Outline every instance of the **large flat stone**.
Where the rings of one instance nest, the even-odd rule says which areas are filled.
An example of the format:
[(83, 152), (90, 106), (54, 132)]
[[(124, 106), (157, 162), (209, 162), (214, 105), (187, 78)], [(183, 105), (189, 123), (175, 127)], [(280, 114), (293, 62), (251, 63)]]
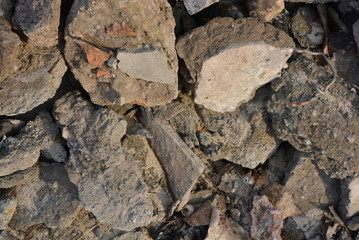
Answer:
[[(97, 1), (75, 0), (69, 15), (65, 32), (65, 57), (75, 76), (89, 94), (93, 102), (100, 105), (122, 104), (129, 103), (151, 106), (165, 104), (177, 97), (178, 88), (177, 71), (178, 66), (175, 48), (175, 38), (174, 31), (175, 23), (169, 3), (165, 0), (156, 0), (148, 2), (144, 5), (142, 0), (129, 1), (103, 0)], [(156, 50), (145, 54), (130, 54), (147, 47)], [(121, 49), (120, 64), (116, 64), (115, 51)]]
[(70, 156), (67, 163), (67, 167), (71, 181), (77, 186), (80, 199), (85, 209), (93, 213), (98, 221), (106, 223), (117, 229), (128, 231), (137, 227), (144, 226), (150, 223), (153, 209), (151, 201), (147, 193), (148, 189), (142, 178), (140, 171), (132, 158), (122, 150), (121, 139), (126, 131), (126, 122), (123, 118), (118, 117), (116, 113), (106, 108), (96, 106), (82, 98), (79, 92), (70, 92), (56, 102), (54, 110), (54, 115), (58, 122), (62, 127), (62, 135), (67, 141), (70, 151)]
[(142, 121), (146, 127), (154, 137), (150, 141), (152, 147), (166, 174), (170, 192), (175, 202), (178, 201), (177, 210), (180, 210), (188, 202), (190, 195), (190, 191), (197, 181), (198, 178), (204, 169), (204, 165), (202, 162), (184, 142), (174, 130), (169, 123), (162, 119), (158, 118), (153, 118), (149, 109), (143, 109), (144, 116)]
[(50, 228), (65, 227), (69, 227), (80, 210), (81, 204), (78, 198), (76, 186), (72, 183), (70, 181), (64, 165), (55, 163), (54, 164), (40, 163), (40, 177), (29, 183), (21, 185), (16, 188), (16, 196), (18, 204), (16, 211), (9, 225), (13, 229), (20, 229), (25, 230), (29, 227), (35, 224), (44, 223)]
[(281, 70), (293, 51), (294, 44), (291, 38), (284, 32), (271, 26), (260, 22), (253, 18), (248, 18), (235, 20), (230, 18), (216, 18), (205, 25), (190, 32), (183, 36), (178, 42), (176, 46), (177, 51), (180, 57), (183, 58), (194, 82), (194, 90), (195, 96), (194, 101), (213, 111), (222, 112), (234, 111), (237, 107), (253, 98), (257, 89), (280, 75)]

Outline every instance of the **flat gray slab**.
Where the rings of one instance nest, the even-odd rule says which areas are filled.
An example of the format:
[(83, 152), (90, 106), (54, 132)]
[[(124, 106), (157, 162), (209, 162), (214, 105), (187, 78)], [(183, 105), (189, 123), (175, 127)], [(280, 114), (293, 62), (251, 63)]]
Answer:
[(184, 0), (184, 4), (186, 8), (188, 13), (191, 15), (192, 15), (215, 3), (220, 1), (218, 0)]

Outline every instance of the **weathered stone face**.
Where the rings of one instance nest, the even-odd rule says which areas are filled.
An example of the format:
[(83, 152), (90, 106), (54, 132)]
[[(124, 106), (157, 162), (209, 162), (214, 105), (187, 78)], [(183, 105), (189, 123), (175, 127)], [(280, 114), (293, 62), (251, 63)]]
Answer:
[[(89, 94), (93, 102), (100, 105), (104, 105), (132, 103), (151, 106), (164, 104), (177, 97), (177, 56), (174, 48), (175, 44), (174, 28), (175, 23), (170, 6), (165, 0), (146, 1), (147, 6), (143, 7), (143, 1), (95, 1), (75, 0), (68, 18), (68, 24), (66, 28), (66, 37), (65, 56), (75, 76)], [(156, 50), (143, 53), (137, 53), (147, 47)], [(116, 63), (115, 55), (117, 50), (121, 50), (117, 56), (120, 63)]]
[(220, 0), (184, 0), (184, 4), (186, 8), (188, 13), (191, 15), (192, 15), (211, 5), (214, 3), (218, 2)]
[(190, 32), (178, 41), (176, 46), (179, 56), (183, 58), (194, 82), (195, 102), (213, 111), (222, 112), (234, 111), (237, 107), (253, 98), (256, 90), (279, 75), (282, 68), (287, 60), (291, 55), (294, 44), (290, 37), (284, 32), (269, 25), (262, 23), (255, 19), (250, 18), (235, 20), (228, 18), (216, 18), (205, 25)]

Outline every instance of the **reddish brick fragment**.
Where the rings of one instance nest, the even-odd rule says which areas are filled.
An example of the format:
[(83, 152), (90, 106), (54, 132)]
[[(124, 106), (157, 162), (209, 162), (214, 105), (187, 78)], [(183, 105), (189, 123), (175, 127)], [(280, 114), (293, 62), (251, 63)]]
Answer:
[(87, 60), (88, 63), (92, 66), (99, 66), (103, 64), (110, 58), (111, 54), (104, 51), (91, 45), (84, 42), (80, 42), (80, 45), (84, 52), (85, 52), (85, 56)]
[(96, 76), (99, 78), (111, 78), (111, 73), (108, 71), (100, 69), (97, 69), (96, 72)]

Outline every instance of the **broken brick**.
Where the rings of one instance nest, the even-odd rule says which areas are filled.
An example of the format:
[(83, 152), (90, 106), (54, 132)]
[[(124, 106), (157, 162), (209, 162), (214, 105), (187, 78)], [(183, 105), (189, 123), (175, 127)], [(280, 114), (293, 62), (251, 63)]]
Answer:
[(136, 32), (126, 23), (122, 21), (123, 22), (116, 22), (105, 28), (105, 30), (106, 34), (111, 35), (119, 36), (132, 37), (136, 36)]
[(91, 45), (84, 42), (80, 42), (80, 45), (84, 52), (85, 52), (85, 56), (87, 60), (88, 63), (92, 66), (99, 66), (105, 63), (111, 56), (111, 54)]

